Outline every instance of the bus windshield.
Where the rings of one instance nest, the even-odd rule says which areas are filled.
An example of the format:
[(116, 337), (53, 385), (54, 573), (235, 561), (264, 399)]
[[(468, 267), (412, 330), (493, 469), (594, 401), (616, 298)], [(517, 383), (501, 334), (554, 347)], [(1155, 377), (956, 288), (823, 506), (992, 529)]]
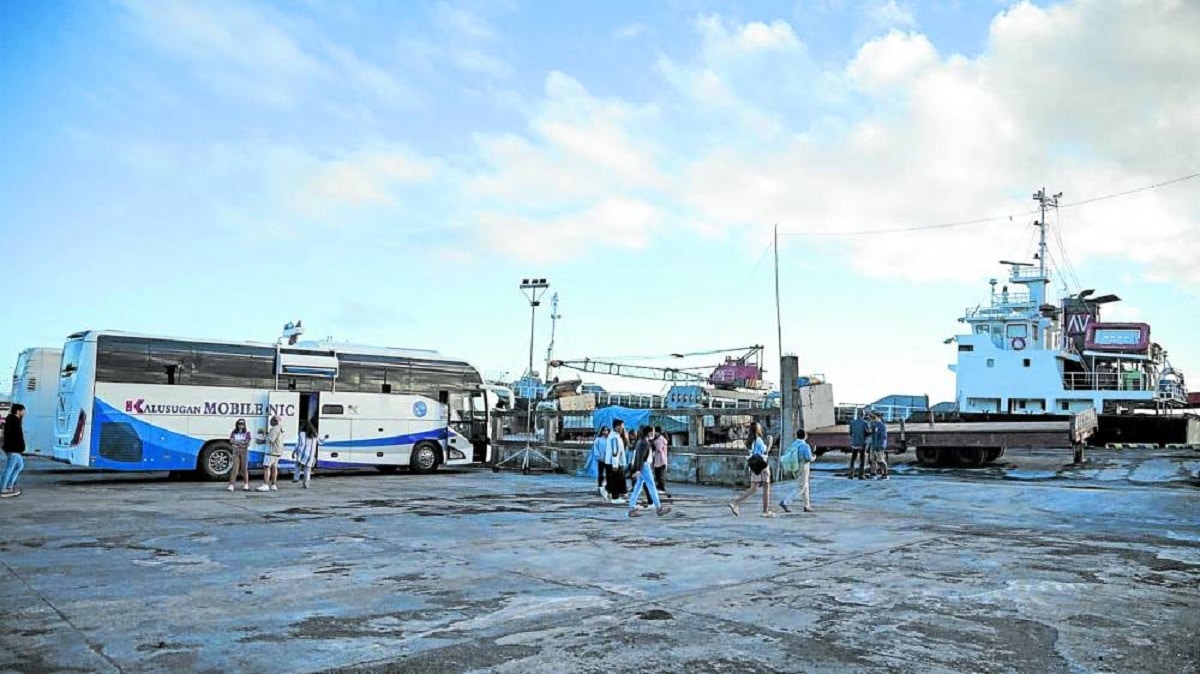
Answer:
[(62, 357), (60, 375), (60, 389), (69, 392), (74, 388), (75, 376), (79, 369), (79, 364), (85, 342), (81, 339), (75, 339), (67, 342), (64, 346)]

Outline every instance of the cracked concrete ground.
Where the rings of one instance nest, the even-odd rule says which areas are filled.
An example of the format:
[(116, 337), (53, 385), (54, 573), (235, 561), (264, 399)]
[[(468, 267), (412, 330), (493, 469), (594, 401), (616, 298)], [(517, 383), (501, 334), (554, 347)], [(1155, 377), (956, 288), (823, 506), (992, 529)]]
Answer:
[[(669, 516), (628, 519), (621, 508), (601, 503), (590, 479), (477, 470), (422, 476), (361, 473), (322, 476), (306, 491), (285, 482), (278, 493), (228, 493), (218, 484), (75, 471), (34, 459), (22, 479), (25, 495), (0, 502), (0, 671), (27, 672), (668, 672), (1200, 672), (1200, 490), (1186, 480), (1104, 479), (1104, 458), (1091, 473), (1058, 470), (1059, 456), (1009, 456), (1008, 472), (900, 469), (890, 482), (850, 481), (829, 469), (845, 459), (833, 455), (819, 461), (813, 479), (815, 514), (760, 518), (751, 499), (736, 519), (725, 506), (733, 489), (680, 485)], [(1193, 471), (1186, 459), (1168, 457), (1165, 471), (1123, 467), (1123, 475)]]

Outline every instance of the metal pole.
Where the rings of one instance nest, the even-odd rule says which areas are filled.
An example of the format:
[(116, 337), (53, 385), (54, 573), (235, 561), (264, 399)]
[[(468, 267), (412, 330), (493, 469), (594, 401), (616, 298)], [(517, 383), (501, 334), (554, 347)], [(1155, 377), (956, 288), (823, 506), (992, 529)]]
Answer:
[(778, 345), (779, 349), (778, 356), (782, 359), (783, 353), (781, 320), (779, 266), (778, 235), (778, 226), (776, 222), (774, 229), (774, 251), (775, 295), (777, 322), (777, 329)]
[[(530, 339), (529, 358), (526, 376), (531, 380), (533, 375), (532, 366), (534, 347), (534, 332), (536, 308), (537, 304), (536, 300), (531, 299), (531, 316)], [(531, 396), (527, 401), (527, 448), (531, 442), (532, 426), (532, 422), (534, 411), (534, 400)]]

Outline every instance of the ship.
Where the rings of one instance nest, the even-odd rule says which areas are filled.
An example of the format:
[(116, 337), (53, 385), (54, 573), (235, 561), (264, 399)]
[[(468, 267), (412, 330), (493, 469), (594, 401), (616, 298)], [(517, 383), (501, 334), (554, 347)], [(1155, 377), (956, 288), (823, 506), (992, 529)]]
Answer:
[(1116, 294), (1097, 295), (1095, 289), (1084, 289), (1051, 302), (1051, 269), (1048, 263), (1046, 210), (1057, 208), (1060, 194), (1047, 195), (1043, 188), (1032, 196), (1040, 203), (1039, 242), (1032, 262), (1003, 260), (1009, 271), (1006, 285), (991, 278), (989, 300), (966, 310), (959, 320), (966, 330), (947, 341), (956, 345), (957, 359), (950, 367), (956, 378), (955, 415), (961, 420), (1068, 416), (1092, 408), (1101, 419), (1096, 442), (1175, 442), (1161, 422), (1133, 420), (1150, 413), (1157, 417), (1177, 417), (1187, 405), (1188, 393), (1183, 372), (1171, 365), (1166, 348), (1152, 340), (1151, 326), (1144, 322), (1104, 322), (1101, 310), (1121, 300)]

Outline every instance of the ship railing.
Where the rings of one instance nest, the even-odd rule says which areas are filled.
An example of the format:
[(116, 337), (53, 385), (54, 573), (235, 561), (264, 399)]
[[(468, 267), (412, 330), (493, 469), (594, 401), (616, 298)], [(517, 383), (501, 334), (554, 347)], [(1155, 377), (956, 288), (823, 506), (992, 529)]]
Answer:
[(1063, 377), (1065, 390), (1077, 391), (1154, 391), (1149, 374), (1140, 372), (1086, 372), (1084, 373), (1065, 373)]
[(901, 421), (910, 419), (913, 413), (929, 411), (927, 407), (910, 405), (856, 404), (840, 404), (835, 407), (835, 424), (845, 424), (855, 418), (862, 418), (868, 413), (878, 413), (885, 423), (897, 423)]
[(1036, 268), (1016, 268), (1011, 271), (1010, 276), (1010, 281), (1031, 280), (1045, 279), (1046, 275)]

